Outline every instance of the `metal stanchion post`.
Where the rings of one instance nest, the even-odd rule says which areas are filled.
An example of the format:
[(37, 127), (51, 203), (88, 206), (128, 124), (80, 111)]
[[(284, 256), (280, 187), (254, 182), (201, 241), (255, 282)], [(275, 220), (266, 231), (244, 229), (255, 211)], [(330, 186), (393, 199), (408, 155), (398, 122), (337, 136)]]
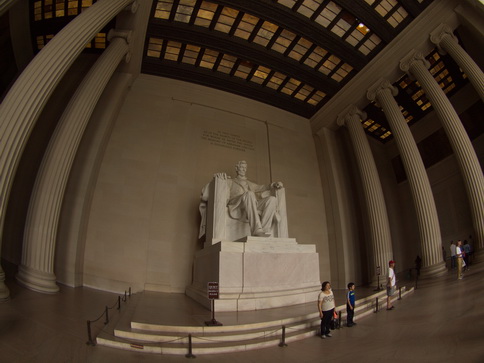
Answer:
[(105, 325), (109, 323), (108, 308), (106, 305), (105, 310), (105, 314), (106, 320), (105, 318), (105, 323), (104, 323)]
[(376, 297), (376, 304), (374, 313), (377, 313), (378, 312), (379, 304), (378, 297)]
[(288, 345), (285, 342), (285, 327), (283, 324), (282, 329), (282, 337), (281, 341), (279, 345), (279, 347), (285, 347)]
[(87, 323), (88, 337), (88, 341), (85, 343), (88, 345), (94, 346), (97, 344), (93, 341), (91, 331), (91, 323), (88, 319)]
[(118, 310), (122, 309), (121, 308), (121, 298), (122, 297), (118, 296)]
[(192, 353), (192, 336), (190, 333), (188, 336), (189, 345), (189, 349), (188, 354), (185, 355), (186, 358), (195, 358), (197, 357), (193, 354)]
[(401, 287), (399, 287), (399, 295), (398, 300), (401, 300), (402, 299), (401, 294)]

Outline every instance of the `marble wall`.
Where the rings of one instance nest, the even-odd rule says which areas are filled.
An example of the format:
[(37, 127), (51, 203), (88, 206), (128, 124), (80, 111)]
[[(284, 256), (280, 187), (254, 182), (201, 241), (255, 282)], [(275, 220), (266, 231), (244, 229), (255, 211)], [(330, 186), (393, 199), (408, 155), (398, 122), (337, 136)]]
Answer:
[(249, 179), (262, 183), (279, 180), (284, 182), (287, 197), (289, 234), (303, 244), (315, 244), (320, 255), (321, 273), (329, 274), (328, 241), (323, 197), (315, 149), (308, 120), (248, 99), (184, 82), (145, 75), (141, 75), (133, 84), (121, 109), (104, 154), (95, 185), (88, 215), (83, 266), (83, 285), (105, 290), (122, 291), (130, 285), (134, 291), (149, 290), (169, 292), (183, 292), (191, 282), (192, 267), (194, 254), (201, 246), (197, 239), (200, 219), (198, 209), (200, 190), (216, 172), (224, 171), (234, 176), (235, 161), (247, 160)]

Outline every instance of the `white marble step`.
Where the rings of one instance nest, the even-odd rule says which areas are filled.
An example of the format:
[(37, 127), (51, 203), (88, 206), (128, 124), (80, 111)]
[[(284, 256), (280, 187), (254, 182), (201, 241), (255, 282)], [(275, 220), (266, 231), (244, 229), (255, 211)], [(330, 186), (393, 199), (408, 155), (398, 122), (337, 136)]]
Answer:
[[(169, 326), (165, 325), (131, 322), (131, 326), (115, 329), (112, 334), (102, 333), (97, 337), (97, 343), (101, 345), (134, 351), (141, 351), (149, 353), (184, 355), (188, 353), (189, 341), (189, 333), (192, 337), (192, 354), (211, 354), (241, 351), (277, 346), (282, 341), (282, 326), (285, 326), (285, 342), (287, 343), (316, 335), (320, 324), (319, 314), (315, 312), (285, 319), (280, 319), (258, 323), (222, 326)], [(358, 319), (374, 313), (375, 309), (376, 298), (378, 297), (379, 310), (385, 308), (386, 302), (386, 291), (382, 290), (362, 299), (357, 299), (357, 307), (354, 318)], [(346, 305), (339, 305), (336, 310), (341, 313), (342, 327), (346, 318)], [(402, 299), (413, 292), (413, 288), (407, 290), (402, 287), (401, 294)], [(398, 291), (392, 299), (396, 301), (399, 297)]]

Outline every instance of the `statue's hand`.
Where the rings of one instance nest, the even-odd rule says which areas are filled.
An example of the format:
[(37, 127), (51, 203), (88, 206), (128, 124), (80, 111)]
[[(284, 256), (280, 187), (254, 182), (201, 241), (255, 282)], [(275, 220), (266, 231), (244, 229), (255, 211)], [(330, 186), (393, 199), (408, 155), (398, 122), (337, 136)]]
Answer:
[(216, 173), (214, 174), (214, 178), (217, 178), (225, 180), (230, 178), (226, 173), (220, 172), (221, 173)]
[(275, 189), (279, 189), (283, 188), (283, 183), (281, 182), (275, 182), (271, 184), (271, 187)]

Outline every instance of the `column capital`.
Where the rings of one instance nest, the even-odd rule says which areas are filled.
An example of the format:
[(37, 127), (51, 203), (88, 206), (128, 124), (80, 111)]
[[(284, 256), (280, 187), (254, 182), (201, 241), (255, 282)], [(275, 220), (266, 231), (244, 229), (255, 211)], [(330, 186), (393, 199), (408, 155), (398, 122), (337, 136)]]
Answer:
[(366, 120), (367, 116), (366, 112), (363, 111), (353, 104), (349, 104), (338, 116), (337, 119), (337, 125), (340, 126), (345, 126), (347, 122), (352, 120), (355, 116), (357, 116), (359, 120)]
[(110, 29), (107, 35), (107, 40), (111, 42), (113, 38), (120, 38), (125, 39), (127, 44), (130, 44), (132, 40), (132, 31), (130, 30), (122, 30), (116, 29), (112, 28), (114, 29)]
[(430, 64), (425, 58), (422, 53), (414, 49), (405, 56), (400, 62), (400, 69), (405, 72), (409, 75), (411, 76), (413, 75), (410, 73), (410, 69), (413, 65), (421, 63), (426, 69), (430, 68)]
[(133, 14), (135, 14), (139, 7), (139, 2), (138, 0), (134, 0), (132, 3), (125, 8), (125, 11), (129, 11)]
[(388, 89), (394, 97), (398, 94), (398, 89), (392, 85), (390, 81), (386, 79), (381, 78), (367, 90), (367, 98), (371, 101), (377, 101), (377, 97), (378, 93), (387, 89)]
[(457, 43), (458, 43), (458, 38), (454, 35), (453, 30), (449, 25), (445, 24), (440, 24), (435, 30), (430, 33), (430, 41), (437, 46), (440, 53), (442, 54), (446, 54), (446, 51), (441, 47), (441, 43), (444, 38), (449, 39), (451, 39)]

